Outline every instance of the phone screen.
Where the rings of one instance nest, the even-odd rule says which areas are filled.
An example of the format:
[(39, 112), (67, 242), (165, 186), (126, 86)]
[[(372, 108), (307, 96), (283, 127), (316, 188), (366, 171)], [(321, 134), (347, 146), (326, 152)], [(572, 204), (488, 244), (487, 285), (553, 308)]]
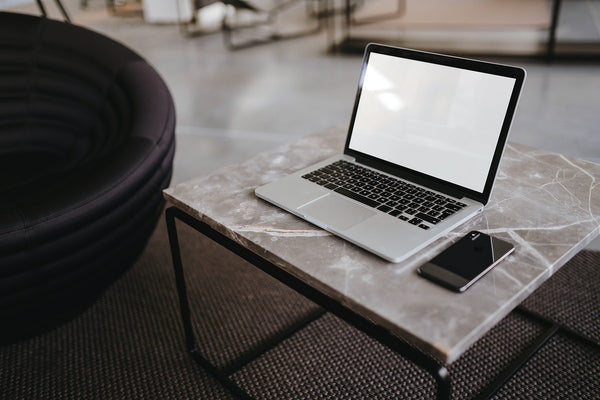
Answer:
[(488, 271), (503, 258), (515, 249), (512, 244), (476, 231), (472, 231), (426, 264), (419, 268), (418, 273), (454, 290), (463, 291)]

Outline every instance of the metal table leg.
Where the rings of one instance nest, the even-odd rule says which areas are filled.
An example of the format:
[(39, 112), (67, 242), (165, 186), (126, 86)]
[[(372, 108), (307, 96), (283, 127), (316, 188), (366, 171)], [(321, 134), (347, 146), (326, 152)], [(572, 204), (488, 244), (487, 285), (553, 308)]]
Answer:
[[(280, 281), (345, 321), (419, 366), (431, 374), (437, 383), (436, 399), (450, 399), (451, 389), (449, 372), (441, 363), (392, 334), (384, 328), (364, 318), (283, 270), (202, 222), (197, 220), (176, 207), (172, 207), (166, 210), (166, 218), (182, 318), (188, 351), (197, 362), (213, 374), (234, 393), (245, 399), (251, 398), (227, 377), (245, 364), (240, 364), (223, 372), (211, 365), (201, 354), (197, 346), (192, 325), (180, 251), (175, 223), (176, 218), (180, 220)], [(518, 307), (517, 311), (548, 326), (521, 355), (512, 362), (485, 388), (474, 398), (480, 400), (492, 398), (513, 375), (539, 351), (551, 338), (559, 332), (579, 341), (600, 349), (600, 342), (584, 335), (534, 312)]]
[(449, 373), (445, 367), (435, 359), (397, 337), (384, 328), (360, 316), (330, 297), (329, 297), (236, 242), (210, 227), (209, 225), (192, 217), (174, 206), (166, 210), (166, 219), (182, 319), (185, 335), (186, 345), (190, 353), (196, 361), (212, 373), (233, 392), (243, 398), (251, 398), (222, 372), (213, 366), (199, 353), (191, 321), (190, 310), (175, 222), (178, 219), (247, 261), (335, 315), (349, 323), (416, 364), (431, 374), (437, 383), (437, 399), (449, 399), (451, 390)]
[(546, 329), (542, 332), (530, 346), (522, 352), (520, 356), (511, 363), (484, 389), (475, 397), (475, 400), (487, 400), (492, 398), (502, 387), (507, 381), (519, 371), (521, 367), (527, 363), (548, 341), (558, 333), (561, 333), (573, 339), (600, 349), (600, 342), (584, 335), (532, 311), (519, 306), (516, 310), (523, 315), (546, 325)]

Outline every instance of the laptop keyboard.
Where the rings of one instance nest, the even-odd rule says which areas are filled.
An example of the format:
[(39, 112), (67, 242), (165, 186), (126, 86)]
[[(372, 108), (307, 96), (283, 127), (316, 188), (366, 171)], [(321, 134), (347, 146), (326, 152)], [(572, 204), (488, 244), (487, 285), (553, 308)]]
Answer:
[(340, 160), (302, 176), (304, 178), (371, 207), (426, 230), (458, 211), (467, 205), (453, 199), (367, 168), (346, 161)]

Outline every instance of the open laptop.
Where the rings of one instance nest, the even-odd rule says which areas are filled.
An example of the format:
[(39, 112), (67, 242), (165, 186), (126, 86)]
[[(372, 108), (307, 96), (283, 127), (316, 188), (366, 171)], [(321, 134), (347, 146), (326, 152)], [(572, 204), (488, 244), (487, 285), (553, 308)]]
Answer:
[(356, 97), (343, 153), (256, 189), (257, 196), (392, 262), (399, 262), (414, 254), (442, 235), (481, 212), (489, 198), (526, 73), (521, 68), (370, 43), (366, 48)]

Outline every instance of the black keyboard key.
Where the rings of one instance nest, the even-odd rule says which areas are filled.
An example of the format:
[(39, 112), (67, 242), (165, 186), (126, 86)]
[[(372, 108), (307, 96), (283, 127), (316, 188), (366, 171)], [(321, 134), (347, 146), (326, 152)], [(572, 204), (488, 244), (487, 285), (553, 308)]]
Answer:
[(343, 195), (350, 198), (360, 202), (368, 206), (372, 207), (376, 207), (380, 204), (379, 203), (359, 194), (355, 193), (352, 192), (344, 188), (338, 188), (334, 190), (334, 191)]
[(450, 210), (446, 210), (436, 218), (443, 220), (450, 216), (454, 214), (454, 212)]
[(463, 207), (458, 206), (457, 204), (453, 204), (451, 203), (446, 205), (446, 208), (454, 211), (458, 211)]
[(420, 219), (415, 217), (408, 221), (410, 224), (417, 225), (421, 224), (421, 222), (424, 222)]
[(388, 206), (384, 205), (380, 205), (377, 209), (382, 211), (386, 213), (387, 213), (392, 210), (392, 208)]
[(419, 218), (434, 225), (440, 222), (441, 221), (437, 218), (432, 217), (424, 213), (418, 213), (414, 215), (416, 216), (414, 217)]
[(417, 225), (420, 226), (418, 227), (423, 229), (426, 230), (430, 229), (430, 227), (424, 224)]
[[(413, 224), (420, 226), (415, 221), (425, 221), (430, 224), (435, 224), (451, 215), (467, 205), (457, 201), (396, 179), (361, 166), (341, 160), (306, 174), (302, 177), (371, 207), (375, 208), (404, 220), (410, 220)], [(402, 211), (410, 216), (402, 215)]]

